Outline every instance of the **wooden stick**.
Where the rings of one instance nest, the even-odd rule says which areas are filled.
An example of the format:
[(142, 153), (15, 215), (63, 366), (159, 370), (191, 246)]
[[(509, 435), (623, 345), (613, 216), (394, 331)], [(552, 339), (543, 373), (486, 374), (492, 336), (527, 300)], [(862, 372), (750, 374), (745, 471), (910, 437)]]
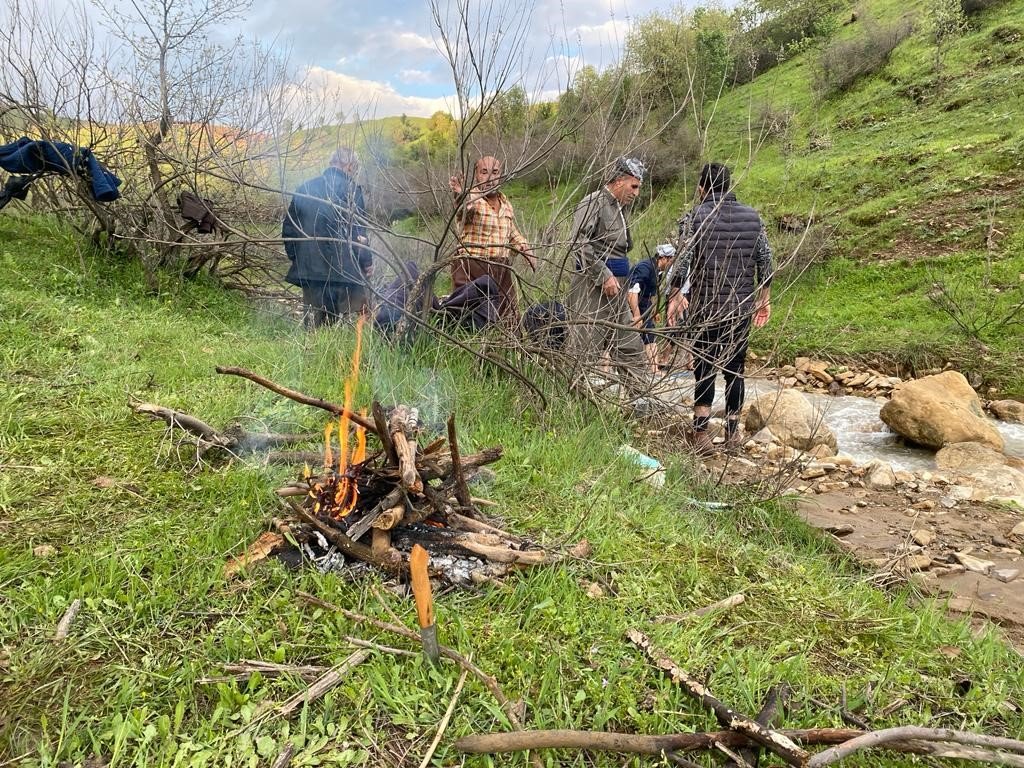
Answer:
[(803, 766), (809, 757), (808, 753), (788, 738), (776, 731), (766, 728), (750, 718), (734, 711), (712, 695), (704, 685), (692, 677), (672, 660), (656, 649), (645, 635), (636, 630), (627, 630), (627, 638), (639, 647), (657, 667), (667, 674), (674, 683), (713, 711), (721, 724), (731, 729), (742, 733), (780, 757), (790, 765)]
[(439, 724), (434, 738), (423, 759), (420, 764), (420, 768), (427, 768), (440, 741), (447, 728), (459, 696), (463, 688), (466, 679), (468, 675), (468, 669), (463, 669), (451, 700), (442, 719)]
[(223, 669), (230, 677), (246, 678), (250, 675), (257, 672), (266, 677), (276, 677), (286, 675), (293, 675), (308, 681), (312, 681), (323, 675), (328, 669), (328, 667), (308, 665), (293, 665), (279, 664), (255, 660), (242, 660), (241, 662), (225, 664)]
[[(746, 735), (733, 731), (653, 735), (567, 730), (540, 730), (468, 735), (458, 739), (453, 746), (461, 752), (473, 754), (492, 754), (544, 749), (575, 749), (636, 754), (658, 755), (665, 753), (710, 750), (718, 743), (731, 747), (741, 747), (753, 743)], [(782, 734), (794, 741), (809, 745), (842, 743), (862, 735), (863, 731), (852, 729), (809, 729), (805, 730), (784, 730)]]
[(75, 598), (66, 610), (58, 624), (53, 637), (53, 641), (60, 642), (66, 639), (69, 633), (72, 624), (79, 612), (81, 607), (81, 599)]
[(511, 541), (518, 542), (522, 540), (518, 537), (481, 520), (475, 518), (471, 518), (457, 513), (452, 513), (449, 517), (449, 521), (453, 523), (459, 528), (473, 532), (494, 534)]
[(380, 402), (375, 400), (372, 404), (371, 413), (373, 417), (377, 435), (381, 441), (384, 450), (387, 463), (397, 468), (398, 460), (393, 442), (387, 428), (387, 423), (384, 411)]
[(472, 500), (461, 464), (460, 453), (457, 437), (454, 412), (449, 417), (447, 423), (447, 430), (449, 446), (453, 469), (452, 474), (454, 481), (454, 491), (456, 499), (463, 508), (472, 508)]
[(807, 768), (821, 768), (837, 762), (861, 750), (883, 747), (894, 742), (920, 741), (925, 742), (947, 742), (1007, 752), (1018, 755), (1024, 755), (1024, 741), (948, 729), (905, 726), (866, 733), (817, 754), (807, 764)]
[(655, 618), (655, 623), (659, 623), (680, 622), (695, 618), (698, 618), (720, 610), (728, 610), (738, 606), (745, 602), (745, 596), (740, 593), (684, 614), (674, 615), (663, 615)]
[[(461, 458), (460, 465), (463, 470), (480, 467), (497, 461), (503, 456), (503, 447), (496, 446)], [(437, 469), (426, 469), (421, 473), (424, 481), (450, 477), (453, 471), (452, 462), (450, 458), (438, 461)]]
[(290, 762), (295, 750), (295, 746), (292, 742), (288, 742), (273, 764), (271, 768), (288, 768)]
[(287, 388), (246, 369), (232, 366), (217, 366), (215, 370), (218, 374), (240, 376), (282, 396), (305, 405), (325, 410), (339, 416), (344, 416), (359, 426), (376, 435), (377, 429), (374, 423), (356, 413), (346, 410), (343, 406)]
[(402, 488), (396, 487), (385, 496), (373, 509), (368, 512), (358, 521), (348, 528), (347, 535), (351, 540), (356, 541), (362, 537), (385, 512), (401, 504), (404, 508), (405, 495)]
[(416, 466), (416, 442), (409, 439), (402, 431), (392, 433), (392, 437), (398, 457), (399, 470), (402, 486), (415, 495), (423, 492), (423, 483)]
[[(791, 689), (787, 683), (781, 683), (771, 687), (767, 693), (761, 710), (755, 720), (764, 727), (769, 728), (773, 726), (773, 722), (780, 710), (785, 708)], [(760, 758), (760, 749), (756, 746), (740, 748), (739, 754), (742, 759), (750, 764), (757, 765)], [(734, 764), (726, 763), (724, 768), (729, 768)]]
[(353, 541), (346, 535), (319, 520), (290, 499), (286, 499), (292, 509), (299, 518), (313, 526), (332, 544), (344, 553), (356, 559), (372, 564), (389, 572), (403, 574), (407, 571), (407, 567), (401, 559), (393, 560), (389, 557), (379, 558), (375, 556), (371, 547)]
[(370, 651), (366, 649), (361, 649), (354, 652), (340, 664), (327, 672), (307, 689), (292, 697), (278, 708), (277, 714), (282, 717), (287, 717), (304, 704), (311, 703), (319, 698), (338, 685), (353, 668), (357, 666), (370, 656)]
[(276, 489), (275, 494), (278, 496), (283, 498), (299, 496), (306, 496), (309, 492), (309, 486), (290, 485)]
[(314, 466), (322, 464), (324, 457), (323, 452), (305, 451), (271, 451), (266, 454), (266, 462), (273, 464), (300, 465), (307, 464)]
[(391, 547), (391, 535), (389, 530), (373, 528), (371, 544), (371, 550), (375, 557), (382, 559), (386, 557)]
[[(518, 732), (523, 732), (523, 726), (512, 703), (504, 694), (495, 678), (489, 675), (468, 659), (453, 649), (440, 645), (441, 656), (454, 662), (471, 674), (488, 689), (499, 704), (510, 724)], [(368, 624), (382, 630), (396, 634), (419, 644), (420, 636), (412, 630), (400, 625), (393, 624), (359, 614), (339, 606), (334, 605), (303, 591), (298, 591), (297, 595), (305, 601), (331, 611), (340, 613), (348, 619), (357, 623)], [(544, 768), (539, 756), (531, 755), (531, 761), (536, 768)]]
[(506, 546), (486, 544), (467, 537), (461, 537), (452, 541), (453, 543), (492, 562), (503, 563), (512, 563), (529, 566), (545, 564), (554, 562), (558, 559), (557, 555), (541, 550), (531, 550), (523, 551), (511, 549)]
[(367, 648), (380, 651), (387, 654), (404, 656), (416, 658), (421, 655), (415, 652), (383, 645), (352, 636), (346, 636), (345, 640), (353, 646)]
[(233, 438), (223, 435), (211, 426), (199, 419), (189, 414), (154, 404), (148, 403), (136, 403), (131, 406), (134, 412), (163, 420), (171, 427), (178, 426), (209, 444), (231, 449), (237, 443)]

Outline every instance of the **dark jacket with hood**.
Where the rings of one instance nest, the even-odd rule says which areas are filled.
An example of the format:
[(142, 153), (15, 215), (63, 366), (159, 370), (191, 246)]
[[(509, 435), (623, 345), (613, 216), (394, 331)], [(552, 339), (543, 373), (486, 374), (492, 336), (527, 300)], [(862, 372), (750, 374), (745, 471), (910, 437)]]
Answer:
[(692, 226), (695, 239), (689, 273), (691, 283), (690, 294), (690, 311), (698, 317), (714, 322), (727, 322), (747, 317), (753, 312), (753, 299), (759, 280), (763, 280), (768, 276), (758, 274), (758, 242), (763, 229), (762, 221), (756, 210), (737, 201), (735, 195), (712, 193), (693, 211)]
[(285, 280), (294, 285), (329, 283), (362, 284), (366, 282), (365, 271), (372, 263), (371, 251), (358, 242), (358, 237), (366, 237), (365, 210), (362, 188), (340, 169), (329, 166), (323, 174), (300, 185), (293, 196), (283, 223), (282, 236), (291, 265)]

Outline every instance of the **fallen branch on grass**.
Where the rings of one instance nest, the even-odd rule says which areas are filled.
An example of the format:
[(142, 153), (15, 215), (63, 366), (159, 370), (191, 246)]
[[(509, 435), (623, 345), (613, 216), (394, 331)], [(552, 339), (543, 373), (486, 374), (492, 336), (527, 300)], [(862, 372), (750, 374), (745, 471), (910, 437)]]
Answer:
[[(910, 726), (905, 726), (866, 733), (815, 755), (807, 764), (807, 768), (821, 768), (838, 762), (855, 753), (866, 749), (889, 748), (894, 744), (913, 744), (928, 745), (928, 749), (939, 744), (945, 745), (942, 756), (963, 759), (982, 760), (986, 762), (1000, 762), (1005, 765), (1024, 766), (1024, 757), (1014, 759), (1012, 755), (1024, 756), (1024, 741), (948, 729), (938, 729)], [(958, 750), (950, 748), (949, 743), (979, 748), (990, 753), (999, 752), (1011, 754), (993, 755), (996, 759), (979, 758), (977, 750), (970, 750), (971, 757), (955, 754)], [(928, 754), (937, 754), (934, 752), (922, 752)]]
[(720, 610), (724, 611), (729, 610), (742, 604), (745, 602), (745, 596), (740, 593), (708, 605), (683, 614), (673, 615), (662, 615), (655, 618), (655, 623), (675, 623), (701, 617)]
[(79, 612), (81, 607), (81, 599), (76, 598), (69, 606), (59, 622), (52, 641), (60, 642), (66, 639), (69, 633), (72, 624)]
[(703, 684), (691, 676), (671, 659), (655, 648), (644, 634), (636, 630), (630, 630), (626, 633), (629, 640), (639, 647), (652, 662), (657, 667), (667, 674), (673, 682), (714, 712), (719, 722), (724, 726), (743, 734), (778, 756), (791, 765), (803, 766), (810, 755), (790, 739), (780, 733), (762, 725), (755, 720), (737, 712), (713, 696)]
[(291, 697), (278, 708), (277, 714), (283, 717), (288, 717), (297, 709), (305, 704), (315, 701), (342, 682), (350, 671), (364, 661), (370, 656), (370, 650), (361, 649), (354, 652), (339, 665), (331, 669), (316, 681), (307, 689)]

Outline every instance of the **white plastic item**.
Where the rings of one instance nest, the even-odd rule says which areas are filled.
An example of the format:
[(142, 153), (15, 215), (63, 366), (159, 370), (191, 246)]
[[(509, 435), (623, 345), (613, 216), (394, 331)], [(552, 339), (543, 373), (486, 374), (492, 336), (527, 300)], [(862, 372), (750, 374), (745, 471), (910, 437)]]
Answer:
[(644, 471), (640, 479), (655, 488), (661, 488), (665, 485), (666, 475), (664, 466), (656, 459), (643, 453), (629, 445), (623, 443), (618, 450), (619, 454)]

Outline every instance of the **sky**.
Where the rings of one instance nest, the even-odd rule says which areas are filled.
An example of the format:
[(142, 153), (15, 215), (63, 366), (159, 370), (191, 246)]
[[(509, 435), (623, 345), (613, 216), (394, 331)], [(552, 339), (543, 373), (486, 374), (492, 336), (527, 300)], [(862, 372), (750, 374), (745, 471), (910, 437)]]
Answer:
[[(378, 117), (393, 115), (428, 116), (438, 110), (453, 111), (454, 84), (450, 68), (439, 50), (440, 37), (427, 0), (255, 0), (239, 31), (291, 50), (291, 63), (308, 69), (314, 83), (336, 95), (338, 111)], [(551, 97), (565, 87), (573, 72), (585, 63), (603, 68), (618, 60), (631, 20), (657, 10), (669, 10), (674, 0), (495, 0), (467, 0), (475, 18), (504, 3), (515, 7), (501, 25), (507, 37), (521, 24), (523, 32), (517, 51), (517, 79), (534, 99)], [(442, 8), (453, 6), (453, 0), (436, 0)]]

